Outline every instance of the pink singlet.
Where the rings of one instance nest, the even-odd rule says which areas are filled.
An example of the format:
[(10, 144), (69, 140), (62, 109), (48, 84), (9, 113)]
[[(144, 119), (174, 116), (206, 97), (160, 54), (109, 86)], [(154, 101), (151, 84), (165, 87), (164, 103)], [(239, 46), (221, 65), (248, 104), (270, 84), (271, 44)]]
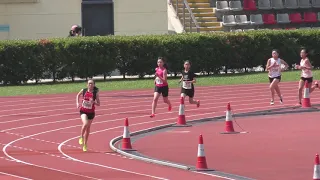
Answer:
[[(159, 87), (168, 86), (167, 82), (163, 82), (160, 78), (156, 77), (155, 82), (157, 87), (158, 86)], [(163, 78), (164, 76), (164, 72), (163, 74), (164, 70), (167, 70), (164, 68), (162, 69), (158, 67), (157, 69), (156, 67), (156, 74), (161, 77)]]

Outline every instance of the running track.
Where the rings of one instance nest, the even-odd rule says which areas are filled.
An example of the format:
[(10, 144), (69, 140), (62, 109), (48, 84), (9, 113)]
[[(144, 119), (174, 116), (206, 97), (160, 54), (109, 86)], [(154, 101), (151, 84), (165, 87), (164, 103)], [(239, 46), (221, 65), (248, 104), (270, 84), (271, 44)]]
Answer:
[[(122, 134), (123, 130), (124, 119), (128, 116), (131, 132), (174, 122), (176, 121), (178, 112), (180, 88), (170, 88), (169, 97), (173, 105), (172, 111), (168, 113), (166, 104), (159, 100), (156, 117), (151, 119), (150, 115), (153, 90), (100, 92), (101, 100), (101, 106), (97, 108), (96, 117), (91, 128), (91, 134), (88, 144), (89, 151), (84, 154), (78, 143), (81, 125), (78, 109), (76, 109), (75, 101), (76, 93), (68, 94), (37, 96), (0, 97), (0, 119), (0, 145), (2, 149), (0, 156), (0, 179), (75, 179), (79, 180), (86, 179), (187, 179), (224, 179), (222, 178), (146, 163), (123, 157), (111, 151), (108, 146), (111, 139)], [(231, 102), (234, 113), (246, 112), (295, 105), (297, 97), (297, 82), (281, 83), (280, 85), (284, 99), (284, 104), (280, 105), (277, 97), (274, 107), (269, 105), (270, 99), (268, 84), (242, 85), (237, 85), (210, 87), (196, 87), (195, 99), (201, 99), (201, 107), (196, 109), (196, 105), (189, 105), (186, 99), (186, 119), (191, 120), (224, 115), (227, 102)], [(311, 102), (317, 104), (320, 100), (320, 90), (316, 89), (311, 95)]]

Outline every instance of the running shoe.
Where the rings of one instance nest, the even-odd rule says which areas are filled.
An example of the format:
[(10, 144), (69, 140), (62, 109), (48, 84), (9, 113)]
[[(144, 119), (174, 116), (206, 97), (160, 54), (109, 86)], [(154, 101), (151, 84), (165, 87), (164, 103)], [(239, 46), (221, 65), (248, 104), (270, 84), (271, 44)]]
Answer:
[(274, 101), (272, 99), (270, 102), (270, 105), (274, 105)]
[(281, 95), (280, 100), (280, 104), (283, 104), (283, 99)]
[(318, 81), (315, 81), (315, 85), (318, 89), (319, 87)]
[(201, 107), (200, 106), (200, 100), (198, 100), (197, 103), (197, 108)]
[(87, 150), (87, 145), (83, 145), (83, 151), (86, 152)]
[(155, 117), (155, 114), (151, 114), (150, 117), (151, 118)]
[(172, 106), (170, 104), (168, 107), (168, 111), (171, 111), (172, 110)]
[(79, 139), (79, 144), (82, 145), (83, 143), (83, 138), (81, 136)]

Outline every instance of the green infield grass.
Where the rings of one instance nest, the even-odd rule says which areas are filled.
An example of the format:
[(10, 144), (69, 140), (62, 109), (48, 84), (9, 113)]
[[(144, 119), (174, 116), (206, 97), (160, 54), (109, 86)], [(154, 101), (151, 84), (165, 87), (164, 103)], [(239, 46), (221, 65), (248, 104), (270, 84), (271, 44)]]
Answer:
[[(83, 82), (72, 82), (50, 83), (46, 83), (35, 85), (36, 84), (31, 84), (16, 86), (0, 86), (0, 96), (32, 95), (33, 94), (46, 94), (69, 93), (77, 93), (82, 88), (86, 87), (86, 82), (82, 81)], [(202, 76), (197, 78), (196, 86), (215, 86), (224, 85), (245, 84), (268, 83), (268, 78), (266, 72), (260, 72), (258, 73), (252, 73), (230, 74), (224, 75), (226, 74), (207, 76)], [(96, 86), (99, 87), (100, 91), (123, 90), (138, 89), (150, 89), (154, 87), (153, 79), (115, 79), (117, 80), (96, 81)], [(298, 81), (300, 76), (300, 71), (287, 71), (282, 73), (282, 82), (289, 81)], [(174, 78), (169, 78), (169, 88), (178, 88), (178, 81), (180, 77)], [(320, 70), (313, 70), (314, 80), (317, 80), (318, 74), (320, 74)]]

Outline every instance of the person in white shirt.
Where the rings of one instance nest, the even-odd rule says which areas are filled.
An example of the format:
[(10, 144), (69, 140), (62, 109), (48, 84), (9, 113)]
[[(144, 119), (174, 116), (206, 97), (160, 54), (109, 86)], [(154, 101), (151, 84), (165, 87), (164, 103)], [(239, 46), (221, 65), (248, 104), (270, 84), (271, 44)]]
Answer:
[[(279, 51), (275, 49), (273, 50), (272, 51), (272, 58), (268, 59), (266, 67), (267, 72), (268, 70), (268, 75), (270, 84), (271, 96), (271, 100), (270, 105), (274, 105), (274, 98), (275, 92), (276, 92), (280, 99), (280, 102), (282, 105), (283, 101), (283, 100), (279, 86), (280, 85), (278, 85), (281, 80), (281, 71), (285, 70), (288, 68), (288, 64), (283, 60), (279, 58)], [(282, 65), (284, 65), (283, 69), (282, 66)]]
[(309, 60), (308, 55), (308, 50), (304, 48), (299, 52), (302, 59), (301, 58), (300, 64), (295, 66), (296, 68), (301, 70), (301, 75), (298, 88), (298, 106), (300, 106), (301, 105), (302, 93), (303, 88), (306, 80), (308, 83), (309, 92), (311, 93), (316, 89), (314, 88), (319, 88), (318, 83), (319, 82), (315, 82), (315, 84), (312, 88), (313, 77), (312, 70), (312, 66)]

